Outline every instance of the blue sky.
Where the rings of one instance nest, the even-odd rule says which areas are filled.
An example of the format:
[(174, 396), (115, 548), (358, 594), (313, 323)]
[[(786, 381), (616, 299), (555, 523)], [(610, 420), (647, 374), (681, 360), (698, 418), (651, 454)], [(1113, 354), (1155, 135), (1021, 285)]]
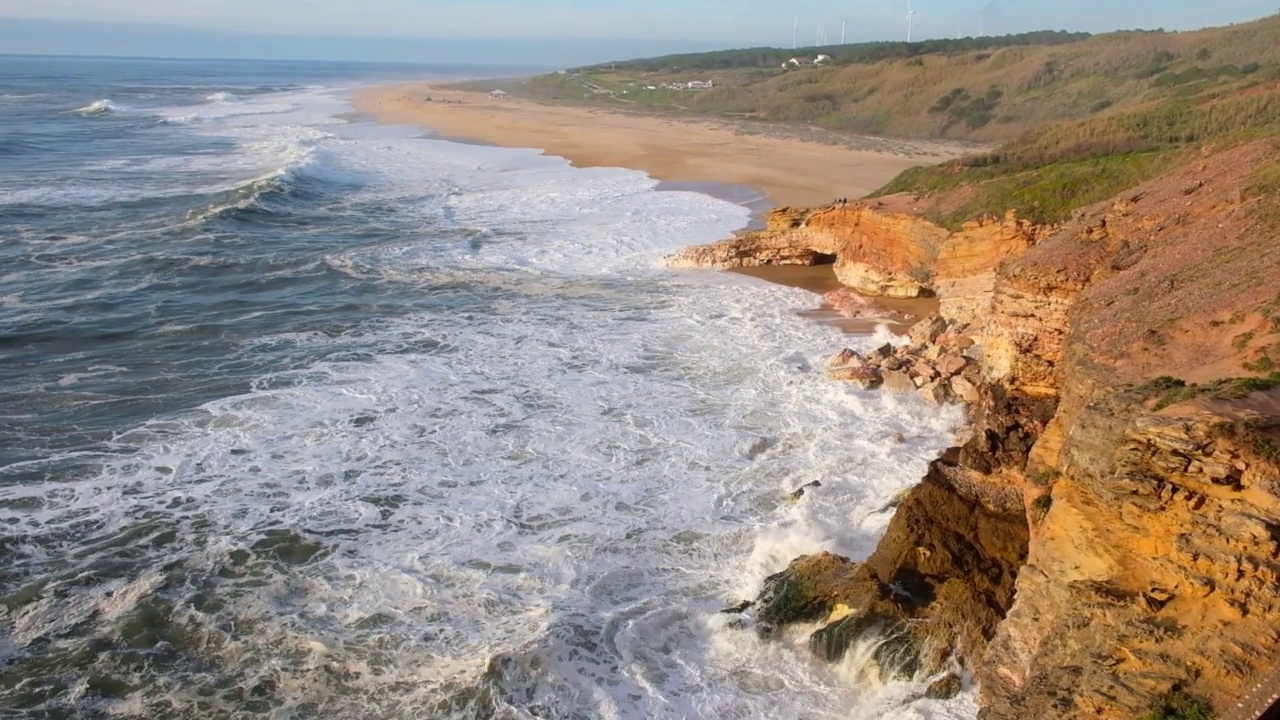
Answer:
[[(0, 0), (0, 18), (17, 18), (174, 26), (193, 33), (321, 36), (477, 39), (624, 39), (648, 41), (654, 51), (790, 44), (793, 21), (800, 18), (800, 45), (812, 45), (823, 28), (830, 43), (839, 42), (842, 20), (847, 20), (849, 41), (896, 39), (904, 37), (907, 0), (857, 0), (841, 2), (814, 0), (513, 0), (470, 2), (449, 0)], [(1006, 33), (1043, 29), (1103, 31), (1126, 28), (1190, 29), (1252, 19), (1276, 12), (1277, 0), (1127, 0), (914, 0), (916, 38)], [(0, 20), (0, 52), (65, 51), (54, 24), (38, 23), (18, 40), (3, 34), (4, 21)], [(368, 45), (367, 59), (379, 59), (377, 44)], [(105, 42), (113, 30), (104, 24), (100, 31)]]

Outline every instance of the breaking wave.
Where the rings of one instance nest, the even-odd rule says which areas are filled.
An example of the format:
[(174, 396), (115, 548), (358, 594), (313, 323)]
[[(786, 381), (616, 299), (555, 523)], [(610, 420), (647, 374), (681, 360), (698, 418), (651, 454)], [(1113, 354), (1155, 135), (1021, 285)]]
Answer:
[(109, 99), (100, 99), (85, 106), (72, 111), (71, 113), (87, 117), (94, 117), (110, 115), (119, 112), (120, 108)]

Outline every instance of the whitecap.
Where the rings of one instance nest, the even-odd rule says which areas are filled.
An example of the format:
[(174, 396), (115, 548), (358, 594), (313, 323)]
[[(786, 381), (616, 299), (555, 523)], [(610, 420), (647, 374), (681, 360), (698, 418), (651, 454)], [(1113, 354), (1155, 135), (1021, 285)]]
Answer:
[(109, 99), (100, 99), (80, 108), (70, 111), (73, 114), (89, 117), (106, 116), (117, 112), (121, 109)]

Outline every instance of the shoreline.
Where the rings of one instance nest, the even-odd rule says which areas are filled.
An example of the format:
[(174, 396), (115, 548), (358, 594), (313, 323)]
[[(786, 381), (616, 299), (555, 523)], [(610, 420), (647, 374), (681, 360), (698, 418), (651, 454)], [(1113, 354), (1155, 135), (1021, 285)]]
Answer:
[[(768, 212), (778, 207), (827, 205), (839, 197), (858, 198), (882, 186), (905, 169), (961, 155), (968, 149), (956, 144), (923, 141), (900, 144), (916, 153), (843, 147), (785, 136), (748, 133), (730, 123), (708, 119), (681, 119), (550, 104), (512, 98), (495, 100), (482, 93), (452, 89), (428, 81), (357, 89), (351, 102), (357, 111), (380, 123), (422, 127), (451, 142), (533, 149), (568, 160), (574, 167), (616, 167), (643, 172), (659, 182), (655, 190), (696, 192), (746, 207), (752, 219), (739, 231), (763, 229)], [(835, 325), (848, 333), (871, 334), (880, 323), (898, 329), (937, 310), (937, 300), (874, 301), (893, 317), (874, 319), (846, 319), (824, 302), (799, 316)], [(732, 271), (767, 282), (805, 290), (819, 296), (842, 287), (830, 267), (766, 266)]]
[(859, 198), (879, 188), (905, 169), (961, 156), (973, 148), (945, 142), (915, 141), (896, 143), (901, 152), (855, 148), (803, 140), (780, 133), (759, 133), (718, 118), (674, 118), (537, 102), (515, 98), (493, 99), (484, 93), (456, 90), (428, 82), (362, 88), (354, 93), (353, 107), (383, 124), (413, 125), (430, 129), (444, 139), (476, 142), (511, 148), (534, 148), (566, 159), (576, 167), (615, 167), (643, 171), (661, 183), (709, 183), (756, 188), (778, 206), (812, 207), (828, 204), (837, 198)]

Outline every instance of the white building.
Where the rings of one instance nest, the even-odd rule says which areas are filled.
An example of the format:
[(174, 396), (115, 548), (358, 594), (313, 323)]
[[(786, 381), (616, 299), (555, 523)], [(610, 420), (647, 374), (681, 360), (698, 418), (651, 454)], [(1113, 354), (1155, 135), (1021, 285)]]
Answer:
[(508, 93), (500, 89), (494, 89), (490, 94), (491, 99), (504, 99), (509, 97)]

